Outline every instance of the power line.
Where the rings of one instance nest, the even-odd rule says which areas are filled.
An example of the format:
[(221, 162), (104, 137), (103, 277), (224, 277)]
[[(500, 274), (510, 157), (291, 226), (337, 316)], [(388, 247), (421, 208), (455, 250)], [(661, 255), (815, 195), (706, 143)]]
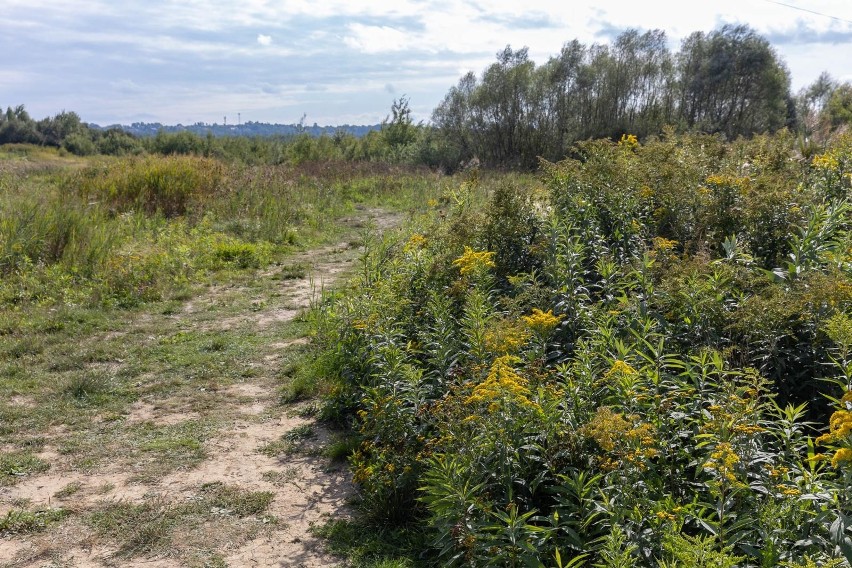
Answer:
[(774, 4), (796, 10), (801, 11), (820, 16), (828, 18), (837, 21), (852, 24), (852, 20), (850, 20), (835, 16), (819, 12), (809, 9), (789, 4), (774, 0), (763, 0), (766, 2)]

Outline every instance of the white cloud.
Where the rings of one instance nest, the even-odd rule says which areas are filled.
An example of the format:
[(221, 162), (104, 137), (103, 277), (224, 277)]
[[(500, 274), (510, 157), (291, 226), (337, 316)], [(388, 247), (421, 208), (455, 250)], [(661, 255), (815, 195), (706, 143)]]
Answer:
[(262, 34), (258, 34), (257, 39), (257, 43), (263, 46), (268, 46), (272, 44), (272, 38), (271, 36)]
[(410, 47), (409, 35), (390, 26), (370, 26), (357, 23), (348, 25), (351, 34), (345, 37), (344, 42), (347, 46), (366, 54), (401, 51)]

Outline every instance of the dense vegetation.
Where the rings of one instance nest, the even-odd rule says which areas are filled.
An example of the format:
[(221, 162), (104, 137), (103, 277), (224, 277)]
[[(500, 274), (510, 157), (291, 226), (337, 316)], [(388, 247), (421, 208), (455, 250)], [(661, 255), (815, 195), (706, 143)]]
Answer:
[[(406, 232), (366, 243), (359, 281), (346, 295), (331, 296), (312, 317), (323, 353), (316, 365), (326, 388), (325, 418), (353, 431), (352, 466), (370, 536), (400, 526), (412, 554), (395, 562), (469, 566), (843, 566), (852, 561), (852, 220), (851, 88), (824, 75), (796, 96), (790, 94), (788, 73), (768, 43), (747, 27), (725, 27), (709, 34), (695, 33), (672, 55), (661, 32), (625, 32), (610, 46), (568, 43), (559, 55), (538, 67), (523, 50), (505, 49), (480, 78), (468, 73), (435, 111), (432, 126), (415, 125), (406, 98), (396, 101), (381, 129), (364, 135), (276, 138), (213, 137), (178, 131), (139, 139), (119, 129), (91, 130), (71, 111), (35, 122), (21, 105), (0, 116), (0, 342), (8, 359), (29, 354), (27, 327), (62, 325), (61, 315), (80, 306), (111, 310), (188, 297), (193, 286), (217, 275), (261, 269), (293, 247), (331, 237), (328, 222), (361, 203), (421, 205), (443, 183), (446, 190)], [(462, 171), (459, 178), (443, 178), (416, 165)], [(479, 171), (478, 164), (528, 172)], [(23, 380), (17, 363), (6, 379)]]
[(810, 160), (796, 156), (788, 133), (725, 144), (719, 136), (668, 134), (641, 144), (633, 136), (578, 144), (571, 160), (543, 164), (539, 180), (478, 175), (473, 171), (406, 235), (369, 249), (359, 290), (325, 306), (326, 365), (337, 371), (327, 411), (329, 418), (352, 425), (360, 442), (351, 459), (363, 509), (373, 523), (423, 527), (436, 564), (466, 566), (829, 566), (852, 560), (850, 484), (852, 480), (852, 309), (850, 185), (852, 138), (843, 135)]

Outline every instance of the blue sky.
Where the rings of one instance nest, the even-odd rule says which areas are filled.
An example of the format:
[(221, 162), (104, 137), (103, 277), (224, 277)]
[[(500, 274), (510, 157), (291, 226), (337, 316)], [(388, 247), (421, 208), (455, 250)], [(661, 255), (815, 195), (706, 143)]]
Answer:
[(643, 0), (537, 1), (330, 0), (0, 0), (0, 106), (23, 104), (36, 119), (64, 110), (75, 110), (85, 121), (106, 124), (142, 121), (189, 124), (198, 122), (247, 121), (294, 123), (305, 113), (308, 124), (379, 123), (396, 97), (408, 94), (416, 118), (426, 120), (447, 91), (467, 71), (481, 72), (508, 43), (514, 48), (528, 46), (531, 58), (540, 64), (559, 51), (563, 43), (576, 38), (586, 43), (606, 43), (623, 28), (664, 29), (675, 51), (684, 36), (699, 30), (709, 31), (725, 23), (747, 23), (771, 41), (791, 71), (794, 91), (811, 82), (824, 70), (841, 80), (852, 80), (852, 0), (716, 0), (712, 2)]

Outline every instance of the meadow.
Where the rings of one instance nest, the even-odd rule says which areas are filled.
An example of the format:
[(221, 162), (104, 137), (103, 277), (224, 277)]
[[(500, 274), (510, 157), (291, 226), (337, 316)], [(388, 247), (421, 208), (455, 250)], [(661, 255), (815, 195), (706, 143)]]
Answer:
[(542, 161), (534, 172), (483, 170), (473, 164), (450, 176), (419, 167), (364, 160), (240, 161), (200, 152), (182, 155), (82, 156), (30, 144), (0, 146), (0, 565), (69, 565), (68, 548), (99, 566), (146, 560), (158, 566), (241, 566), (258, 550), (269, 560), (368, 567), (459, 566), (629, 567), (847, 566), (852, 558), (852, 286), (852, 237), (848, 196), (852, 183), (852, 136), (841, 133), (809, 146), (787, 131), (735, 140), (666, 130), (658, 137), (579, 141), (561, 162)]
[[(376, 164), (335, 163), (255, 166), (196, 156), (74, 157), (60, 150), (28, 145), (0, 146), (0, 502), (0, 566), (126, 565), (144, 561), (163, 566), (243, 566), (249, 556), (262, 559), (264, 546), (277, 547), (275, 554), (327, 563), (308, 527), (345, 504), (348, 484), (342, 472), (347, 446), (340, 433), (316, 422), (324, 371), (313, 363), (311, 307), (321, 303), (333, 281), (354, 270), (362, 246), (440, 193), (441, 178), (427, 171)], [(337, 496), (316, 504), (320, 488)]]

